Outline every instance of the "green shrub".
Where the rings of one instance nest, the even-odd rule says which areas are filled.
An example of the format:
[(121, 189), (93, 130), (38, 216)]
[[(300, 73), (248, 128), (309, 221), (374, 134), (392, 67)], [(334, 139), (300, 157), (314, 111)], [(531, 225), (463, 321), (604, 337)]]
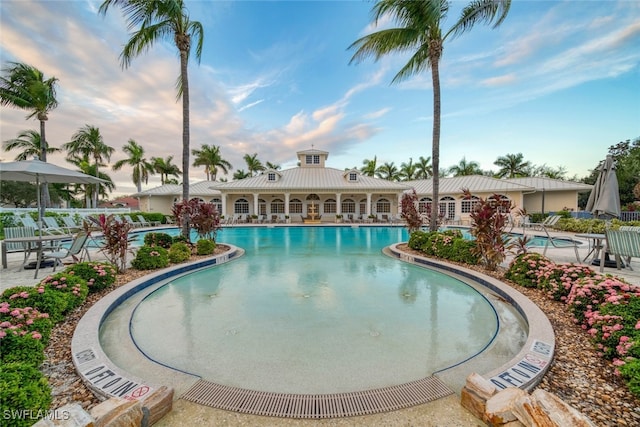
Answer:
[(178, 242), (177, 243), (173, 243), (168, 252), (168, 258), (171, 263), (179, 263), (183, 262), (187, 260), (191, 257), (191, 249), (186, 243)]
[(146, 234), (144, 238), (144, 244), (147, 246), (159, 246), (166, 249), (170, 248), (173, 242), (172, 238), (169, 234), (165, 233), (156, 232), (152, 232)]
[(0, 361), (4, 364), (14, 362), (19, 362), (31, 365), (37, 368), (44, 360), (44, 350), (45, 346), (42, 340), (39, 336), (37, 332), (22, 334), (17, 331), (5, 331), (6, 335), (0, 339)]
[(175, 243), (189, 243), (189, 241), (185, 236), (181, 235), (177, 235), (172, 238), (172, 242)]
[(453, 243), (453, 257), (450, 259), (453, 261), (464, 263), (471, 265), (477, 265), (479, 260), (478, 257), (474, 252), (475, 242), (461, 237), (455, 239)]
[(80, 277), (77, 277), (64, 271), (47, 277), (41, 281), (40, 285), (36, 286), (37, 290), (48, 287), (66, 295), (68, 303), (66, 311), (63, 314), (67, 313), (79, 306), (85, 301), (89, 291), (87, 281)]
[(430, 233), (418, 230), (411, 233), (408, 243), (408, 245), (411, 249), (418, 250), (422, 250), (423, 245), (427, 242), (429, 237)]
[(578, 279), (586, 277), (594, 277), (597, 273), (588, 266), (570, 263), (555, 264), (551, 263), (540, 268), (537, 273), (538, 278), (538, 287), (546, 291), (548, 298), (558, 301), (565, 301), (571, 290), (573, 285)]
[(640, 358), (640, 329), (635, 329), (640, 323), (640, 291), (635, 294), (621, 293), (618, 298), (609, 298), (612, 302), (604, 302), (600, 307), (587, 315), (587, 322), (590, 327), (588, 331), (602, 356), (611, 359)]
[(216, 245), (215, 241), (208, 239), (200, 239), (199, 241), (198, 239), (196, 246), (198, 255), (209, 255), (214, 253), (216, 246)]
[(147, 270), (167, 267), (169, 263), (168, 254), (167, 250), (160, 246), (141, 246), (138, 251), (135, 258), (131, 262), (132, 267), (139, 270)]
[(81, 262), (68, 267), (64, 270), (67, 273), (83, 279), (87, 282), (88, 288), (91, 293), (97, 292), (110, 286), (115, 283), (117, 271), (116, 266), (110, 263), (102, 262)]
[(640, 297), (640, 290), (633, 288), (621, 278), (606, 276), (596, 275), (592, 277), (585, 277), (577, 280), (574, 284), (567, 298), (567, 304), (574, 317), (575, 321), (585, 329), (589, 328), (588, 321), (595, 311), (599, 310), (601, 304), (608, 302), (612, 302), (625, 303), (625, 300), (634, 296)]
[(0, 419), (0, 425), (16, 427), (30, 426), (35, 422), (27, 417), (21, 418), (15, 417), (12, 419), (5, 416), (18, 409), (23, 410), (29, 410), (35, 413), (48, 410), (51, 404), (51, 391), (46, 379), (38, 369), (28, 364), (22, 363), (9, 363), (0, 365), (0, 413), (4, 415)]
[(31, 334), (35, 333), (34, 338), (42, 340), (45, 345), (47, 344), (51, 331), (53, 327), (53, 323), (48, 313), (43, 313), (36, 309), (30, 306), (24, 307), (11, 306), (10, 302), (0, 302), (0, 339), (10, 333), (16, 332), (22, 334)]
[(640, 359), (635, 359), (629, 361), (623, 365), (618, 368), (621, 375), (626, 381), (629, 388), (632, 393), (638, 397), (640, 397)]
[(538, 272), (541, 268), (546, 266), (555, 265), (552, 261), (540, 254), (536, 253), (525, 253), (517, 256), (512, 260), (506, 273), (505, 274), (505, 278), (510, 280), (521, 286), (526, 287), (534, 288), (538, 287), (538, 280), (539, 282)]
[(35, 287), (29, 286), (20, 286), (11, 288), (5, 290), (0, 297), (0, 303), (6, 302), (13, 308), (19, 308), (32, 307), (43, 313), (47, 313), (52, 322), (56, 323), (62, 320), (69, 307), (69, 300), (66, 294), (59, 292), (54, 288), (42, 286)]
[(160, 223), (164, 222), (164, 216), (162, 213), (156, 212), (150, 213), (152, 212), (140, 212), (139, 214), (143, 216), (148, 222), (156, 222)]

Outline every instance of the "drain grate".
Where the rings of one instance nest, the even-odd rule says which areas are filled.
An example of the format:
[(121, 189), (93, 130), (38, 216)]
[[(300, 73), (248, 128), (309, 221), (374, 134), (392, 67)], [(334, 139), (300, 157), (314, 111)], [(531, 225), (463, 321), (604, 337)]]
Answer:
[(181, 397), (186, 400), (203, 405), (221, 409), (256, 415), (295, 418), (336, 418), (363, 415), (395, 410), (429, 402), (453, 394), (452, 390), (436, 377), (431, 376), (417, 381), (394, 386), (357, 392), (330, 394), (290, 394), (263, 392), (231, 387), (200, 380)]

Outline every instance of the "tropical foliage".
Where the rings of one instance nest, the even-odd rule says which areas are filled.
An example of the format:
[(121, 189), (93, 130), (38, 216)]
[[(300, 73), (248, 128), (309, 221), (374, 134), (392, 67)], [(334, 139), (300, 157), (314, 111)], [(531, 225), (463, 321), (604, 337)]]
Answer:
[(156, 173), (160, 174), (161, 180), (162, 185), (169, 183), (169, 176), (179, 177), (181, 172), (177, 165), (172, 164), (173, 156), (169, 156), (165, 158), (157, 157), (152, 157), (151, 161), (153, 165), (153, 168)]
[(193, 166), (204, 166), (206, 175), (208, 181), (215, 181), (220, 168), (226, 175), (233, 166), (221, 156), (220, 147), (216, 146), (210, 146), (204, 143), (200, 149), (192, 149), (192, 155), (195, 156)]
[(47, 154), (55, 153), (61, 150), (58, 148), (47, 146), (46, 148), (41, 145), (41, 135), (37, 131), (31, 130), (23, 130), (18, 134), (17, 138), (4, 141), (3, 144), (4, 151), (10, 151), (17, 150), (18, 154), (15, 158), (16, 161), (22, 161), (36, 157), (40, 158), (44, 149)]
[(149, 174), (155, 171), (154, 165), (144, 157), (145, 149), (133, 139), (129, 139), (127, 143), (123, 147), (123, 152), (127, 154), (128, 158), (117, 161), (112, 167), (113, 170), (120, 170), (125, 165), (131, 166), (133, 170), (132, 179), (137, 188), (137, 192), (142, 192), (142, 182), (148, 183)]

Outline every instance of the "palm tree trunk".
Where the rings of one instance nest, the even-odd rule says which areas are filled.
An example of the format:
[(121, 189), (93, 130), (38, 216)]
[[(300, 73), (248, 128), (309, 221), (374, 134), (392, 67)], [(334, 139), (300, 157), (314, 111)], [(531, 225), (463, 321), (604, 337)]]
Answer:
[[(47, 162), (47, 155), (48, 145), (46, 141), (45, 128), (45, 120), (40, 118), (40, 133), (41, 149), (40, 158), (43, 162)], [(48, 184), (44, 182), (44, 185), (41, 185), (41, 199), (40, 212), (42, 218), (45, 214), (45, 208), (51, 206)]]
[[(189, 167), (190, 163), (189, 159), (190, 149), (189, 118), (189, 97), (188, 74), (188, 50), (181, 49), (180, 54), (182, 89), (183, 113), (183, 150), (182, 157), (183, 179), (183, 202), (186, 203), (189, 199)], [(184, 208), (182, 222), (182, 234), (189, 242), (190, 228), (188, 213)]]
[[(100, 184), (96, 182), (93, 206), (95, 208), (99, 207), (98, 206), (99, 192), (100, 188)], [(95, 173), (95, 178), (99, 178), (98, 158), (94, 158), (96, 166)]]
[(433, 94), (433, 123), (432, 146), (432, 166), (433, 170), (432, 181), (432, 206), (430, 226), (430, 231), (436, 231), (438, 228), (439, 204), (439, 150), (441, 123), (441, 99), (439, 75), (439, 62), (440, 54), (436, 58), (432, 58), (431, 63)]

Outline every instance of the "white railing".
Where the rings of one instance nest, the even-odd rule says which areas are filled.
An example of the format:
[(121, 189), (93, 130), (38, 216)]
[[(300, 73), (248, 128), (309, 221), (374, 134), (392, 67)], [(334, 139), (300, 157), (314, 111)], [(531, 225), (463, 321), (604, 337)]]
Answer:
[[(95, 214), (126, 214), (131, 212), (131, 208), (92, 208), (88, 209), (82, 208), (47, 208), (45, 212), (54, 212), (60, 214), (67, 214), (73, 216), (77, 215), (84, 216)], [(26, 208), (0, 207), (0, 213), (9, 212), (15, 215), (22, 215), (26, 213), (37, 212), (37, 208)]]

